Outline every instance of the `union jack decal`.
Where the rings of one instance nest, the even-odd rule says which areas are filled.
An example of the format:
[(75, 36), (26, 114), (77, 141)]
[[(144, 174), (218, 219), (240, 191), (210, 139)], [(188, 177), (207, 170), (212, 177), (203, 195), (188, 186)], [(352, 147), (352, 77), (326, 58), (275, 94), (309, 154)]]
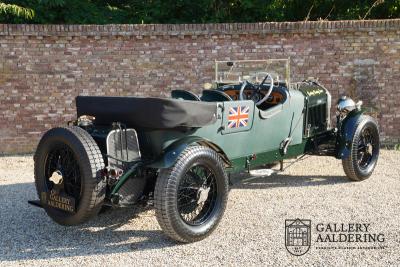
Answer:
[(239, 106), (235, 107), (230, 107), (229, 111), (228, 120), (228, 128), (234, 128), (245, 127), (248, 125), (249, 115), (249, 106)]

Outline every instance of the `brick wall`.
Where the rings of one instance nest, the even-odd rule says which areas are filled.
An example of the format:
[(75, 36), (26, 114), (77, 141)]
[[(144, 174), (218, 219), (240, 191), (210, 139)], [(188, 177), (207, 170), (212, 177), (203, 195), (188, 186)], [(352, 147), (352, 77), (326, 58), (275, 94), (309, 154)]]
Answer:
[(147, 25), (0, 25), (0, 154), (32, 152), (43, 132), (56, 125), (62, 125), (75, 117), (74, 97), (78, 95), (115, 95), (168, 96), (171, 88), (182, 88), (200, 92), (203, 83), (213, 81), (213, 60), (246, 59), (291, 58), (292, 81), (298, 81), (311, 76), (316, 77), (331, 91), (334, 102), (341, 95), (346, 94), (361, 100), (373, 110), (379, 121), (384, 142), (400, 142), (400, 93), (399, 89), (400, 71), (400, 20), (307, 22), (283, 23)]

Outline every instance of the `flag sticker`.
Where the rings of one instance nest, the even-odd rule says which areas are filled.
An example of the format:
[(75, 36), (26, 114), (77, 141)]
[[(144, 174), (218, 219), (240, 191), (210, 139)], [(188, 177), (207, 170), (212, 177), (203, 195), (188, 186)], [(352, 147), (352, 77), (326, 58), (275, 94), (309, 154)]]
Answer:
[(249, 116), (249, 110), (250, 110), (249, 106), (238, 106), (236, 107), (230, 107), (229, 111), (228, 120), (228, 128), (232, 129), (235, 128), (245, 127), (248, 126)]

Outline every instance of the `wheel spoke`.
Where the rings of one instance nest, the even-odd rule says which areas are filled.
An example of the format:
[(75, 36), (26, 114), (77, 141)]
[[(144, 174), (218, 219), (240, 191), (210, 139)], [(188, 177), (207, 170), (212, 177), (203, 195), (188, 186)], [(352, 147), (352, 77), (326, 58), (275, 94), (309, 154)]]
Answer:
[(366, 126), (366, 127), (362, 129), (360, 134), (359, 136), (357, 150), (357, 157), (356, 161), (359, 167), (362, 169), (368, 168), (373, 161), (374, 155), (374, 151), (376, 151), (376, 140), (378, 140), (374, 131), (370, 126)]
[(207, 219), (215, 204), (216, 194), (217, 194), (214, 174), (210, 169), (203, 165), (193, 165), (186, 173), (179, 185), (178, 192), (178, 209), (181, 217), (186, 223), (196, 225), (200, 224)]
[(55, 171), (60, 171), (62, 175), (63, 179), (60, 185), (63, 191), (68, 195), (72, 196), (78, 200), (80, 196), (81, 192), (81, 180), (80, 175), (79, 166), (76, 160), (72, 151), (67, 145), (62, 145), (57, 147), (50, 151), (47, 159), (45, 164), (46, 174), (46, 182), (49, 190), (51, 190), (55, 183), (49, 181), (49, 179)]
[(178, 201), (183, 198), (188, 198), (189, 199), (193, 198), (193, 196), (182, 193), (177, 194), (179, 195)]

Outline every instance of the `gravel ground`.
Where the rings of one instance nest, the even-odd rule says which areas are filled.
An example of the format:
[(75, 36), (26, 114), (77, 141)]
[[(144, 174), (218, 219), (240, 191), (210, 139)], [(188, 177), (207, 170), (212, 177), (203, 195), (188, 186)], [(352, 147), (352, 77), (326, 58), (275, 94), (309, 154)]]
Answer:
[[(379, 266), (398, 265), (400, 261), (400, 228), (399, 217), (400, 197), (400, 152), (383, 150), (377, 167), (372, 177), (365, 181), (356, 183), (348, 181), (344, 176), (340, 161), (331, 158), (311, 157), (295, 164), (283, 172), (267, 177), (250, 177), (244, 174), (239, 175), (246, 180), (234, 184), (230, 193), (228, 207), (218, 228), (210, 237), (200, 242), (185, 245), (177, 244), (164, 237), (157, 223), (153, 210), (142, 210), (138, 208), (115, 209), (102, 214), (87, 224), (75, 227), (62, 227), (52, 222), (42, 209), (30, 207), (26, 201), (37, 198), (33, 182), (33, 162), (31, 156), (0, 157), (0, 265), (27, 265), (31, 266), (62, 265), (145, 265), (187, 265), (192, 266), (215, 265), (302, 265)], [(318, 249), (315, 243), (316, 238), (315, 227), (317, 223), (371, 223), (370, 232), (385, 234), (384, 249), (334, 249), (338, 244), (330, 243), (324, 245), (331, 249)], [(284, 243), (284, 231), (285, 219), (297, 218), (312, 219), (312, 246), (308, 253), (299, 257), (293, 256), (286, 251)]]

